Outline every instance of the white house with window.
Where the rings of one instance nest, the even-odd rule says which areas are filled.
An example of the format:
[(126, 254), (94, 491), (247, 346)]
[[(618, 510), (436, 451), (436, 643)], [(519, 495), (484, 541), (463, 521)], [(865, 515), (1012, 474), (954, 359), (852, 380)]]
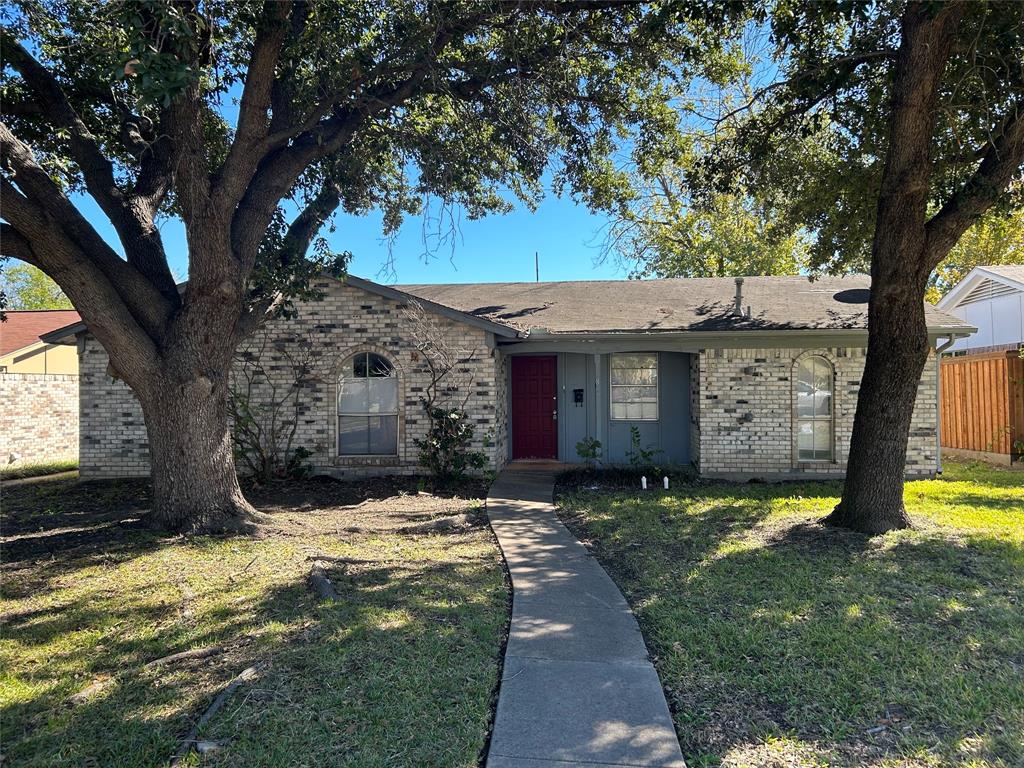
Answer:
[(1017, 348), (1024, 345), (1024, 265), (977, 266), (938, 302), (938, 308), (977, 328), (977, 332), (971, 336), (958, 339), (947, 351), (951, 353), (988, 352)]
[[(288, 351), (301, 347), (311, 361), (287, 418), (294, 419), (293, 445), (305, 448), (315, 471), (338, 476), (420, 472), (418, 443), (426, 437), (429, 423), (424, 405), (428, 392), (438, 394), (474, 428), (473, 449), (485, 453), (492, 470), (511, 462), (581, 462), (580, 445), (596, 445), (600, 462), (615, 465), (641, 460), (692, 467), (708, 477), (767, 478), (843, 475), (865, 356), (869, 281), (866, 277), (826, 278), (772, 277), (561, 282), (385, 286), (351, 276), (342, 281), (324, 276), (316, 285), (323, 298), (299, 303), (296, 316), (272, 321), (263, 368), (286, 383), (295, 380)], [(106, 353), (82, 324), (52, 333), (47, 342), (78, 343), (81, 374), (81, 474), (84, 479), (146, 473), (149, 469), (145, 425), (130, 389), (108, 376)], [(935, 365), (929, 364), (921, 380), (908, 448), (907, 473), (919, 476), (934, 472), (938, 459)], [(929, 337), (935, 347), (972, 333), (972, 323), (926, 306)], [(451, 354), (454, 375), (438, 385), (432, 378), (432, 350), (421, 342), (426, 321)]]

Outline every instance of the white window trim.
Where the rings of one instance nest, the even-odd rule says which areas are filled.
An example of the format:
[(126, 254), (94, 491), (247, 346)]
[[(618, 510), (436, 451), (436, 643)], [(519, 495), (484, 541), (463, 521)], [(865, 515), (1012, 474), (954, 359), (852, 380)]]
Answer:
[[(620, 352), (618, 353), (609, 353), (608, 358), (608, 411), (609, 421), (620, 422), (641, 422), (656, 423), (660, 421), (661, 403), (660, 387), (661, 383), (661, 369), (660, 352)], [(614, 387), (633, 386), (635, 385), (616, 385), (612, 383), (612, 360), (615, 356), (642, 355), (648, 355), (653, 354), (655, 358), (655, 368), (657, 381), (655, 385), (656, 400), (655, 402), (656, 414), (654, 418), (619, 418), (612, 416)]]
[[(355, 352), (345, 358), (341, 368), (342, 372), (335, 380), (335, 455), (340, 459), (393, 459), (399, 457), (399, 445), (401, 438), (401, 430), (400, 417), (401, 381), (398, 375), (398, 371), (391, 359), (381, 353), (365, 350), (360, 352)], [(342, 412), (340, 407), (341, 393), (341, 383), (344, 378), (357, 379), (353, 376), (346, 376), (344, 372), (349, 369), (349, 364), (359, 355), (368, 355), (369, 353), (385, 359), (391, 367), (396, 384), (396, 406), (394, 411), (369, 413)], [(343, 417), (356, 417), (369, 418), (378, 416), (396, 416), (396, 432), (394, 452), (390, 453), (342, 453), (340, 443), (341, 437), (340, 422)]]
[[(836, 371), (834, 362), (822, 354), (810, 354), (795, 360), (792, 379), (793, 383), (793, 395), (791, 400), (793, 417), (793, 449), (795, 461), (799, 464), (829, 464), (836, 463), (835, 424)], [(830, 406), (828, 415), (799, 416), (796, 405), (797, 395), (795, 388), (799, 378), (799, 368), (806, 360), (820, 359), (828, 366), (831, 381), (829, 402)], [(825, 458), (801, 458), (798, 441), (799, 437), (799, 427), (802, 422), (809, 422), (813, 423), (827, 421), (829, 425), (829, 456)]]

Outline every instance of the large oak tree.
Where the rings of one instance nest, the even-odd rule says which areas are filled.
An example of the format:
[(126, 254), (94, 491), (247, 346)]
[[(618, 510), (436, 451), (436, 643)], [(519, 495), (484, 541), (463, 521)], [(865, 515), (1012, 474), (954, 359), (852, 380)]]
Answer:
[[(321, 228), (338, 207), (357, 214), (380, 208), (390, 229), (430, 198), (461, 207), (472, 217), (509, 208), (509, 198), (535, 204), (548, 181), (599, 207), (626, 185), (613, 153), (625, 139), (652, 160), (673, 138), (677, 116), (667, 103), (667, 82), (694, 74), (691, 64), (717, 45), (701, 18), (678, 7), (621, 2), (555, 2), (551, 0), (404, 0), (230, 1), (117, 0), (103, 4), (25, 0), (5, 6), (2, 39), (2, 254), (38, 266), (58, 282), (109, 355), (111, 373), (127, 383), (139, 399), (149, 434), (155, 521), (172, 529), (205, 530), (244, 527), (253, 512), (240, 491), (232, 458), (225, 396), (232, 355), (238, 343), (296, 296), (308, 295), (311, 277), (334, 257), (322, 247), (306, 258)], [(184, 289), (174, 283), (157, 221), (164, 215), (181, 217), (187, 238), (188, 280)], [(91, 196), (113, 226), (118, 243), (108, 243), (76, 204), (79, 193)]]
[(804, 3), (781, 0), (747, 1), (747, 23), (734, 36), (745, 52), (761, 52), (761, 61), (724, 80), (718, 114), (708, 114), (706, 102), (688, 107), (704, 121), (703, 135), (713, 139), (698, 159), (685, 155), (686, 187), (699, 210), (712, 210), (722, 194), (750, 194), (772, 200), (780, 232), (800, 226), (813, 235), (807, 259), (812, 270), (838, 272), (871, 268), (867, 360), (860, 388), (842, 498), (826, 522), (874, 534), (909, 525), (902, 499), (908, 436), (920, 378), (930, 350), (923, 305), (929, 277), (965, 233), (983, 217), (1008, 217), (1021, 208), (1024, 153), (1024, 3), (1008, 0), (930, 2), (893, 0)]

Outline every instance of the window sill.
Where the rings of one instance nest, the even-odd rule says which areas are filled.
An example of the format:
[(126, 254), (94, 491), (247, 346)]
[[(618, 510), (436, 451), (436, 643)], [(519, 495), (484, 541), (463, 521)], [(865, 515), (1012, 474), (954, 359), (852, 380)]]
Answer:
[(402, 463), (401, 458), (397, 455), (380, 455), (371, 454), (367, 455), (348, 455), (335, 457), (332, 463), (335, 466), (397, 466)]

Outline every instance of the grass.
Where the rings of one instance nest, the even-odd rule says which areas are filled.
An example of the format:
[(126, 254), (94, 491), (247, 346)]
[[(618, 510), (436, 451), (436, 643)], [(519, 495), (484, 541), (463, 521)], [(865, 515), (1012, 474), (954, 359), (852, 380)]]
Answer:
[[(307, 483), (253, 493), (256, 505), (274, 516), (257, 537), (161, 537), (137, 519), (147, 503), (145, 487), (137, 483), (80, 484), (54, 482), (10, 488), (4, 495), (4, 569), (0, 647), (0, 724), (5, 766), (133, 766), (165, 764), (191, 726), (225, 684), (252, 663), (266, 664), (256, 680), (242, 687), (198, 736), (226, 746), (185, 763), (213, 766), (476, 766), (485, 744), (499, 672), (508, 596), (500, 555), (486, 525), (446, 533), (416, 534), (416, 522), (479, 508), (480, 502), (410, 494), (356, 503), (342, 483)], [(342, 599), (336, 603), (316, 601), (306, 584), (311, 550), (367, 562), (328, 571)], [(144, 663), (175, 652), (222, 643), (228, 651), (204, 660), (145, 670)], [(67, 698), (98, 681), (100, 690), (85, 703), (72, 705)], [(360, 495), (384, 495), (371, 488)]]
[(560, 505), (567, 522), (592, 548), (633, 604), (667, 693), (689, 766), (904, 766), (1024, 766), (1024, 472), (975, 464), (950, 463), (942, 479), (907, 483), (905, 500), (916, 529), (873, 538), (825, 528), (816, 523), (835, 505), (841, 486), (826, 482), (771, 485), (690, 484), (667, 492), (561, 490)]
[(0, 480), (11, 480), (43, 476), (57, 473), (66, 472), (78, 469), (78, 459), (64, 459), (44, 462), (21, 464), (0, 469)]

